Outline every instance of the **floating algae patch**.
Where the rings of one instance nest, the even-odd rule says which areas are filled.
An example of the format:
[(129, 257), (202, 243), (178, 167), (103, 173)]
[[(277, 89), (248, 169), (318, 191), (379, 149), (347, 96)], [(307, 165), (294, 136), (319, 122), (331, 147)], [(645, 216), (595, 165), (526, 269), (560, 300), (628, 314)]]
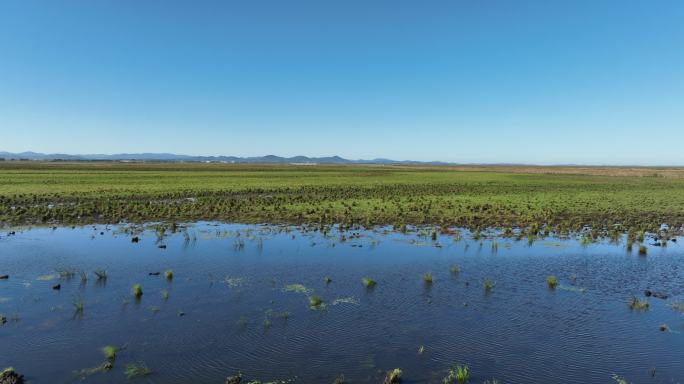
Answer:
[(359, 305), (359, 300), (353, 297), (347, 297), (345, 298), (340, 298), (333, 300), (331, 304), (334, 305), (344, 304)]
[(306, 294), (311, 294), (313, 291), (313, 289), (308, 288), (302, 284), (288, 284), (290, 285), (286, 285), (283, 289), (284, 292), (292, 292)]

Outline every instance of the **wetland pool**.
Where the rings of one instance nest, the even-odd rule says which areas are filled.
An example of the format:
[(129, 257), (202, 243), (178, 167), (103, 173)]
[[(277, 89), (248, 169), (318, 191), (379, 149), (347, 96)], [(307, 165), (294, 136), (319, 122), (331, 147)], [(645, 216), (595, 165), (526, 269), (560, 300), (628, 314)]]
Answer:
[[(224, 383), (227, 377), (241, 372), (244, 382), (331, 383), (343, 376), (346, 383), (382, 383), (386, 371), (400, 367), (404, 383), (440, 383), (455, 364), (469, 366), (469, 383), (610, 383), (622, 378), (631, 383), (684, 383), (684, 239), (661, 246), (647, 245), (647, 256), (627, 251), (624, 243), (600, 242), (582, 245), (577, 239), (540, 238), (531, 243), (498, 237), (474, 240), (467, 231), (437, 235), (435, 240), (427, 231), (394, 232), (386, 229), (342, 231), (334, 227), (325, 233), (294, 226), (229, 224), (202, 222), (182, 225), (173, 233), (127, 225), (13, 229), (0, 232), (0, 276), (9, 275), (0, 281), (0, 369), (11, 365), (30, 383), (125, 383), (128, 364), (148, 367), (150, 373), (130, 380), (142, 383)], [(101, 349), (109, 345), (117, 350), (110, 369), (101, 369), (106, 359)], [(629, 308), (633, 295), (648, 308)], [(130, 290), (139, 283), (143, 295), (137, 300)], [(558, 279), (554, 290), (546, 282), (548, 275)], [(365, 287), (362, 278), (374, 279), (375, 287)], [(173, 279), (166, 278), (165, 271), (173, 271)]]

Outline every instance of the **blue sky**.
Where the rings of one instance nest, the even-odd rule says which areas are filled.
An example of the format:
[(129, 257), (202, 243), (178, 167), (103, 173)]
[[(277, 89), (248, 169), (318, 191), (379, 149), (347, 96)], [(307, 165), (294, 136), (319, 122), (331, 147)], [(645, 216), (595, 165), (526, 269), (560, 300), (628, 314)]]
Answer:
[(270, 154), (455, 161), (460, 162), (490, 162), (684, 165), (684, 0), (580, 0), (320, 1), (173, 1), (169, 0), (63, 1), (3, 0), (0, 4), (0, 150), (75, 153), (166, 152), (189, 154), (252, 156)]

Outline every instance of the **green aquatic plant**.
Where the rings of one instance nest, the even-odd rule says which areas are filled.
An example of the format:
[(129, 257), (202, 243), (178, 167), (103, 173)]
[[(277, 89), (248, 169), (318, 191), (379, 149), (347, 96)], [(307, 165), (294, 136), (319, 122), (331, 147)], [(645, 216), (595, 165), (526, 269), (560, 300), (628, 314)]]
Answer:
[(125, 367), (124, 373), (129, 380), (140, 377), (147, 376), (153, 372), (143, 363), (130, 363)]
[(610, 377), (612, 377), (616, 384), (631, 384), (623, 377), (621, 377), (616, 374), (614, 374)]
[(449, 270), (452, 275), (456, 275), (460, 273), (460, 267), (457, 265), (455, 264), (450, 266)]
[(74, 313), (80, 315), (83, 313), (84, 309), (84, 300), (82, 297), (78, 297), (72, 301), (72, 305), (74, 309)]
[(383, 384), (392, 384), (399, 383), (401, 382), (401, 378), (403, 373), (401, 369), (397, 368), (394, 369), (389, 371), (386, 374)]
[(646, 310), (649, 308), (649, 304), (647, 300), (641, 300), (636, 297), (637, 296), (632, 296), (632, 297), (629, 302), (628, 305), (631, 310)]
[(319, 296), (313, 295), (311, 296), (309, 296), (309, 307), (312, 309), (319, 309), (324, 305), (323, 301)]
[(173, 279), (174, 275), (173, 271), (171, 270), (166, 270), (164, 273), (166, 279), (170, 281)]
[(546, 277), (546, 281), (547, 285), (550, 289), (555, 289), (558, 283), (557, 280), (556, 276), (551, 275)]
[(495, 284), (492, 280), (488, 279), (485, 279), (483, 283), (483, 286), (486, 293), (491, 292)]
[(143, 294), (143, 292), (140, 284), (134, 284), (131, 291), (133, 296), (137, 299), (140, 299)]
[(283, 291), (288, 292), (292, 292), (305, 294), (309, 294), (313, 292), (313, 290), (309, 288), (308, 288), (302, 284), (288, 284), (290, 285), (286, 285), (283, 289)]
[(455, 383), (462, 384), (467, 382), (469, 378), (469, 369), (467, 365), (457, 365), (452, 368), (448, 370), (446, 377), (443, 378), (443, 384), (453, 384)]
[(163, 300), (166, 301), (169, 299), (170, 294), (168, 290), (166, 289), (162, 289), (160, 292), (160, 294)]
[(106, 359), (113, 362), (116, 358), (117, 350), (114, 346), (109, 345), (102, 348), (102, 351)]
[(424, 282), (424, 283), (429, 285), (433, 283), (433, 277), (431, 273), (429, 272), (425, 272), (422, 277)]
[(376, 281), (369, 277), (366, 277), (362, 278), (362, 284), (367, 288), (372, 288), (377, 284)]
[(24, 376), (17, 373), (13, 367), (8, 367), (0, 371), (0, 383), (5, 384), (24, 384)]

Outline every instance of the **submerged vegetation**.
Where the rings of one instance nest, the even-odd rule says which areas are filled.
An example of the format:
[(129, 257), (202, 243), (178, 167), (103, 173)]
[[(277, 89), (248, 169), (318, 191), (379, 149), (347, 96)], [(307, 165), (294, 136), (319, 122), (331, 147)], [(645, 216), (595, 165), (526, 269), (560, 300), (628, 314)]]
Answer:
[(138, 363), (132, 363), (127, 365), (124, 372), (128, 379), (133, 379), (138, 377), (147, 376), (153, 372), (144, 364)]
[[(631, 230), (637, 242), (643, 231), (656, 232), (664, 222), (677, 229), (684, 219), (684, 170), (676, 168), (631, 169), (625, 168), (523, 167), (459, 167), (351, 166), (328, 165), (324, 166), (199, 164), (166, 164), (0, 162), (0, 223), (9, 224), (56, 223), (69, 224), (164, 221), (218, 220), (248, 222), (330, 223), (370, 225), (391, 224), (403, 229), (408, 224), (434, 224), (465, 227), (475, 230), (490, 227), (523, 229), (521, 237), (533, 240), (537, 233), (579, 231), (587, 226), (594, 230), (586, 235), (587, 242), (596, 236), (610, 236)], [(437, 239), (437, 231), (431, 231), (431, 237)], [(499, 246), (492, 243), (493, 252)], [(650, 177), (655, 173), (663, 177)]]

